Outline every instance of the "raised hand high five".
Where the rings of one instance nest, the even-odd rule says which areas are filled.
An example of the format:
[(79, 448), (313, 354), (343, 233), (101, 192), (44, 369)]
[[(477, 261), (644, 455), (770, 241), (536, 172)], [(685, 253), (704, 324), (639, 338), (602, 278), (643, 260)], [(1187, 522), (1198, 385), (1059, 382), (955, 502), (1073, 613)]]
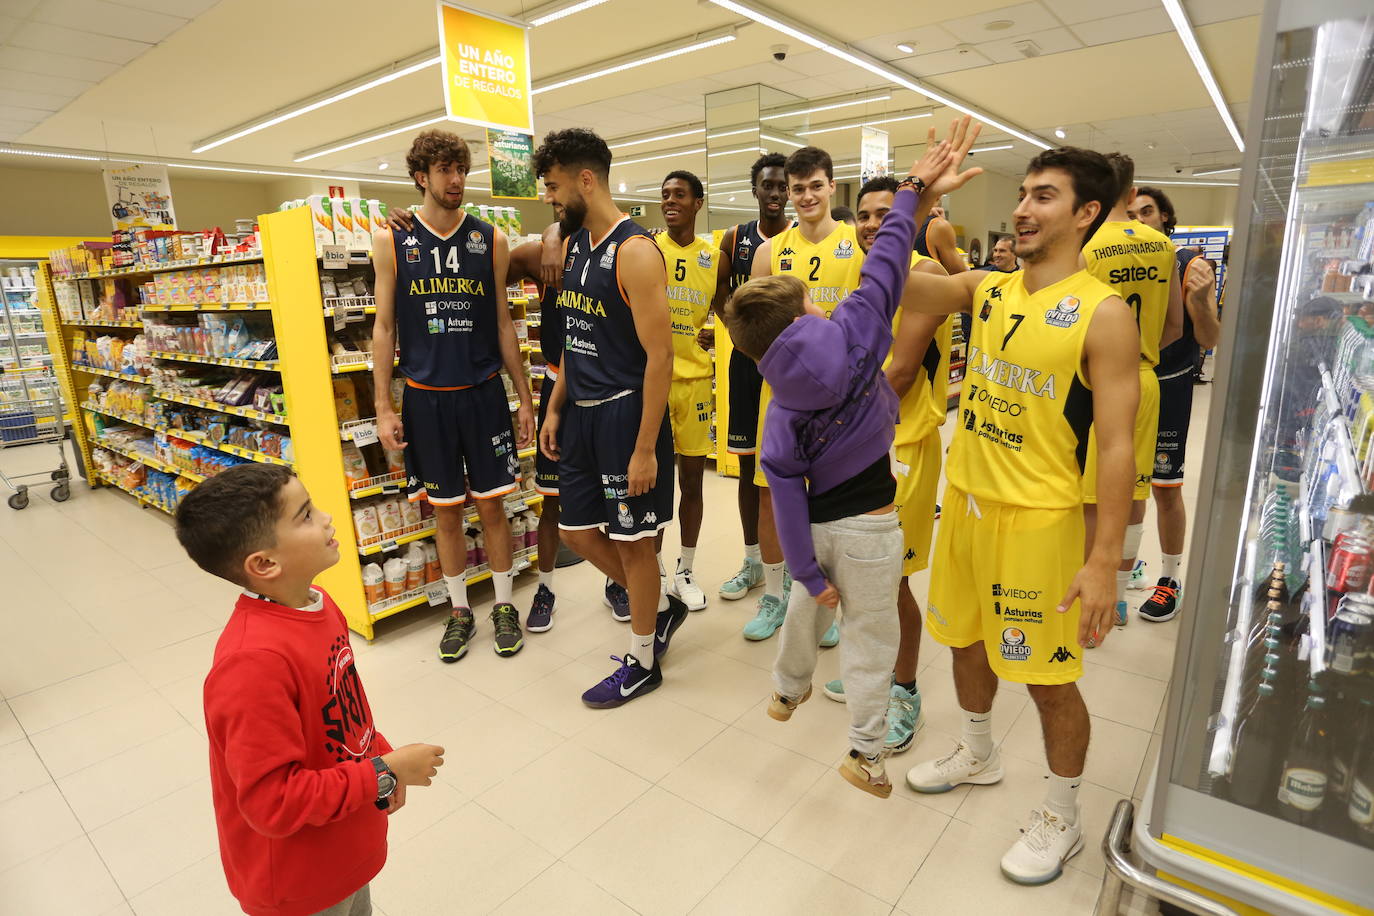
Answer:
[(928, 134), (928, 144), (923, 156), (915, 162), (908, 174), (921, 180), (926, 186), (926, 195), (933, 199), (956, 190), (984, 171), (980, 166), (960, 172), (959, 168), (966, 157), (981, 131), (981, 124), (974, 122), (969, 115), (952, 121), (947, 139), (937, 141), (935, 127), (930, 127)]

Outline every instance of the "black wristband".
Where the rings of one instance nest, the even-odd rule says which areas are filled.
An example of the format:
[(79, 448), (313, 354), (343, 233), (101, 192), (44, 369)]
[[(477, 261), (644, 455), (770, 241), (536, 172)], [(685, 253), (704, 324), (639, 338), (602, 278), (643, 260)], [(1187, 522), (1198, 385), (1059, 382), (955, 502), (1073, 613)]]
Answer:
[(916, 176), (908, 176), (898, 183), (898, 190), (909, 187), (919, 195), (926, 189), (926, 185), (924, 181)]

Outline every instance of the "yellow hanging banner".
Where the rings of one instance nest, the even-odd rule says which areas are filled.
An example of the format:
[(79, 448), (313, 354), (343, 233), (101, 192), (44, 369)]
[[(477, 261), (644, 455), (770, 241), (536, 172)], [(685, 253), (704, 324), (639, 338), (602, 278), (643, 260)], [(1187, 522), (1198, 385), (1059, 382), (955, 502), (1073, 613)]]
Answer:
[(446, 110), (450, 119), (471, 124), (532, 134), (533, 124), (527, 27), (522, 23), (481, 13), (440, 0), (437, 5)]

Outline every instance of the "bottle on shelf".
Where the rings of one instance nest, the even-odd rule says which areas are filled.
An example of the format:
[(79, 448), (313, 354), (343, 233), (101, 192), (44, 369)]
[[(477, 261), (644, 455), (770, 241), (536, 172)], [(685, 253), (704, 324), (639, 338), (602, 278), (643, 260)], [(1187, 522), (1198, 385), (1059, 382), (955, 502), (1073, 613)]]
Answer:
[(1229, 778), (1231, 799), (1251, 809), (1264, 810), (1269, 809), (1270, 793), (1277, 779), (1281, 737), (1280, 707), (1273, 684), (1265, 679), (1258, 686), (1256, 700), (1240, 720)]
[(1316, 826), (1323, 813), (1331, 770), (1331, 742), (1326, 720), (1326, 700), (1315, 681), (1309, 681), (1307, 701), (1289, 742), (1282, 769), (1277, 796), (1280, 814), (1287, 820), (1309, 827)]
[(1358, 703), (1358, 716), (1354, 724), (1356, 737), (1353, 746), (1353, 753), (1349, 760), (1348, 785), (1344, 801), (1349, 833), (1355, 842), (1374, 849), (1374, 700), (1364, 696)]

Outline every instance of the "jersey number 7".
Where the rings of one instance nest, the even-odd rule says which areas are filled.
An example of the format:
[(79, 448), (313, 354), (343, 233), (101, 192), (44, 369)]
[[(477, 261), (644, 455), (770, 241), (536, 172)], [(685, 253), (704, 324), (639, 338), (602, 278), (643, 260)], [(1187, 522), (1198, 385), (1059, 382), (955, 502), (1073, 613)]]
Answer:
[(1011, 338), (1019, 328), (1024, 320), (1025, 314), (1013, 314), (1009, 316), (1013, 321), (1013, 325), (1004, 337), (1001, 347), (1005, 350)]

